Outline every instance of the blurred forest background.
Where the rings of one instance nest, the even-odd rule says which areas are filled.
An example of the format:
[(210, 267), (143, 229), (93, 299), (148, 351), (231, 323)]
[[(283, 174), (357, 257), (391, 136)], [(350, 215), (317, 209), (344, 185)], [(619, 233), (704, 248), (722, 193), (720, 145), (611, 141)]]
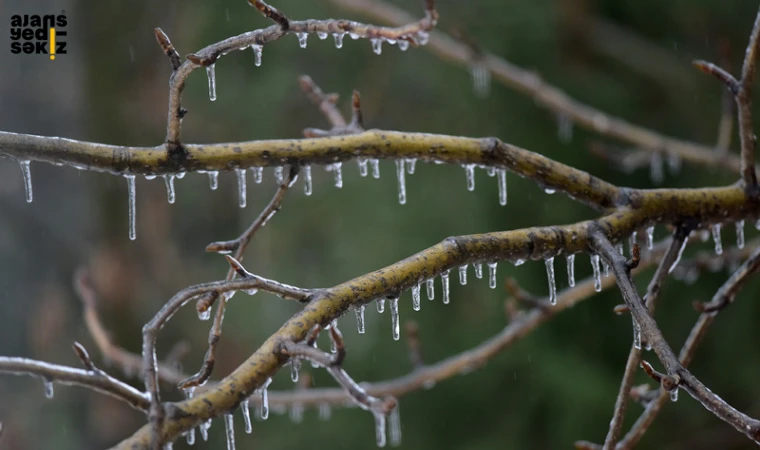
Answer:
[[(223, 173), (218, 191), (210, 191), (206, 175), (190, 174), (177, 182), (177, 203), (168, 205), (163, 179), (137, 181), (137, 241), (127, 239), (127, 184), (123, 178), (33, 162), (34, 203), (26, 204), (18, 163), (1, 160), (0, 177), (0, 353), (78, 366), (70, 344), (80, 340), (106, 369), (84, 325), (71, 277), (80, 265), (91, 269), (103, 320), (117, 343), (138, 352), (142, 326), (169, 297), (187, 285), (224, 278), (228, 266), (220, 256), (203, 252), (208, 242), (236, 237), (268, 201), (276, 186), (269, 169), (261, 186), (249, 180), (247, 209), (238, 208), (235, 175)], [(486, 49), (538, 74), (584, 102), (654, 130), (710, 145), (715, 142), (721, 108), (722, 86), (689, 66), (694, 57), (739, 65), (757, 8), (757, 1), (690, 0), (438, 0), (441, 30), (461, 29)], [(299, 137), (304, 127), (327, 127), (324, 119), (299, 90), (296, 77), (307, 72), (327, 92), (341, 93), (345, 111), (353, 88), (361, 90), (366, 127), (500, 138), (622, 185), (652, 187), (648, 167), (627, 174), (589, 153), (589, 144), (604, 139), (577, 128), (568, 143), (558, 137), (558, 118), (522, 95), (495, 83), (487, 97), (476, 96), (469, 73), (417, 48), (404, 53), (386, 44), (378, 57), (367, 42), (347, 39), (342, 50), (311, 35), (305, 51), (292, 35), (265, 47), (262, 67), (255, 68), (251, 51), (231, 53), (216, 64), (218, 100), (210, 103), (203, 71), (193, 73), (185, 90), (184, 141), (197, 143)], [(271, 25), (243, 0), (203, 1), (4, 1), (0, 2), (0, 44), (7, 50), (10, 15), (67, 13), (69, 52), (52, 62), (43, 57), (6, 54), (0, 68), (0, 130), (131, 145), (157, 146), (164, 138), (169, 66), (151, 31), (160, 25), (183, 55), (231, 35)], [(360, 178), (355, 162), (344, 163), (344, 188), (334, 188), (331, 174), (317, 167), (313, 196), (305, 197), (299, 184), (287, 197), (282, 211), (255, 238), (244, 262), (252, 272), (303, 287), (330, 286), (397, 261), (448, 236), (579, 221), (596, 214), (562, 195), (547, 195), (531, 181), (508, 175), (509, 205), (498, 206), (496, 180), (477, 170), (475, 192), (466, 191), (465, 172), (459, 167), (418, 164), (416, 174), (407, 177), (408, 204), (399, 206), (393, 162), (382, 161), (380, 179)], [(404, 449), (570, 448), (577, 439), (604, 440), (631, 340), (631, 320), (611, 313), (620, 295), (613, 289), (560, 315), (477, 371), (401, 398)], [(56, 386), (54, 400), (47, 400), (39, 379), (0, 377), (0, 420), (6, 428), (0, 448), (17, 450), (102, 448), (116, 443), (144, 423), (144, 417), (113, 399), (81, 389)], [(425, 361), (434, 362), (475, 345), (505, 327), (503, 280), (510, 275), (535, 294), (547, 293), (545, 265), (533, 262), (519, 267), (500, 263), (498, 291), (472, 276), (465, 287), (452, 278), (452, 302), (444, 307), (439, 298), (413, 313), (408, 292), (401, 299), (401, 320), (418, 320)], [(757, 283), (752, 283), (716, 321), (693, 364), (695, 374), (734, 406), (755, 416), (760, 415), (760, 364)], [(372, 415), (354, 409), (337, 409), (325, 423), (310, 408), (297, 426), (284, 414), (256, 423), (251, 437), (238, 426), (238, 448), (375, 449)], [(240, 293), (230, 302), (214, 377), (226, 375), (300, 307), (260, 293), (253, 298)], [(684, 394), (676, 404), (668, 404), (642, 442), (642, 449), (751, 448), (748, 441)], [(402, 375), (411, 369), (404, 340), (392, 341), (389, 313), (378, 315), (371, 304), (367, 311), (367, 334), (358, 336), (353, 313), (339, 319), (348, 347), (347, 369), (358, 381), (374, 381)], [(728, 273), (703, 273), (695, 283), (668, 282), (657, 315), (667, 338), (678, 349), (697, 316), (690, 302), (709, 299)], [(160, 333), (159, 358), (182, 339), (193, 349), (183, 360), (186, 372), (196, 372), (205, 351), (209, 323), (200, 321), (188, 306)], [(680, 174), (667, 174), (662, 185), (676, 187), (721, 186), (737, 178), (723, 170), (685, 165)], [(292, 19), (337, 17), (371, 21), (335, 8), (329, 1), (271, 1)], [(196, 448), (224, 448), (223, 424), (215, 420), (210, 443), (196, 443)], [(271, 389), (293, 389), (287, 370), (276, 377)], [(395, 2), (418, 17), (423, 9), (417, 0)], [(578, 255), (578, 277), (591, 275), (587, 255)], [(313, 370), (315, 386), (334, 386), (327, 374)], [(557, 261), (558, 288), (566, 288), (564, 259)], [(734, 246), (734, 227), (725, 227), (723, 245)], [(631, 424), (642, 408), (633, 404), (626, 423)], [(686, 250), (711, 250), (711, 241)], [(166, 398), (180, 398), (179, 392), (164, 390)]]

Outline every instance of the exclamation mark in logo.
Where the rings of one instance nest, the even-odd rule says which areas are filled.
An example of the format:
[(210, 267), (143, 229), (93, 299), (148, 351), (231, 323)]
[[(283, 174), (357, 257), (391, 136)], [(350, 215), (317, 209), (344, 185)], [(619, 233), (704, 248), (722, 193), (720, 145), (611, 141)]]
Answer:
[(55, 58), (55, 49), (56, 45), (55, 40), (56, 36), (56, 32), (55, 28), (50, 28), (49, 39), (49, 46), (50, 60), (54, 60)]

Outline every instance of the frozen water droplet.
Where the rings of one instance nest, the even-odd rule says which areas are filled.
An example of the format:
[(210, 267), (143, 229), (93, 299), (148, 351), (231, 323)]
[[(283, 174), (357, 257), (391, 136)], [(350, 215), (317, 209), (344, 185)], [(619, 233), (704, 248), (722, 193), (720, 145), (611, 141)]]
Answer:
[(334, 176), (334, 183), (336, 188), (343, 188), (342, 169), (342, 162), (336, 162), (330, 166), (333, 172)]
[(487, 166), (486, 169), (486, 174), (490, 177), (491, 177), (495, 176), (496, 172), (496, 168), (492, 166)]
[(365, 334), (365, 323), (364, 319), (365, 311), (365, 305), (361, 305), (354, 308), (355, 314), (356, 315), (358, 332), (360, 334)]
[(167, 191), (167, 198), (169, 204), (175, 204), (175, 198), (174, 175), (169, 175), (163, 175)]
[(554, 264), (554, 257), (550, 257), (545, 259), (545, 264), (546, 268), (549, 287), (549, 303), (553, 305), (557, 303), (557, 294), (555, 277)]
[(30, 160), (23, 160), (19, 162), (21, 168), (24, 185), (25, 191), (25, 198), (27, 203), (31, 203), (33, 201), (33, 197), (32, 182), (30, 170)]
[(567, 114), (561, 113), (557, 115), (558, 133), (558, 138), (562, 143), (567, 144), (572, 141), (573, 133), (573, 122)]
[(478, 61), (470, 66), (470, 72), (472, 79), (474, 92), (480, 97), (484, 98), (488, 96), (490, 92), (491, 74), (488, 68), (483, 61)]
[(385, 43), (386, 42), (390, 45), (395, 45), (397, 41), (394, 39), (385, 39)]
[(670, 398), (671, 402), (677, 402), (678, 398), (678, 394), (679, 388), (677, 387), (671, 391), (670, 392)]
[(281, 166), (275, 166), (274, 168), (274, 172), (275, 180), (278, 185), (280, 185), (284, 182), (283, 167)]
[(217, 190), (218, 186), (218, 171), (210, 171), (208, 173), (210, 188), (212, 190)]
[(208, 308), (203, 311), (197, 311), (198, 316), (199, 320), (204, 321), (206, 321), (210, 319), (211, 313), (211, 308)]
[(499, 196), (499, 204), (503, 206), (507, 204), (507, 190), (506, 169), (497, 169), (498, 194)]
[(293, 357), (290, 362), (290, 374), (292, 382), (298, 382), (299, 376), (300, 367), (301, 363), (299, 358)]
[(415, 173), (415, 168), (417, 160), (414, 158), (405, 158), (407, 173), (411, 175)]
[(482, 263), (478, 263), (480, 262), (473, 264), (476, 278), (481, 279), (483, 274), (482, 271)]
[(632, 315), (633, 331), (633, 345), (636, 349), (641, 350), (641, 331), (640, 327), (638, 323)]
[(204, 441), (208, 441), (208, 431), (210, 428), (212, 423), (210, 419), (199, 425), (199, 429), (201, 436)]
[(382, 52), (382, 39), (374, 38), (370, 40), (372, 41), (371, 42), (374, 54), (380, 55)]
[(182, 171), (181, 172), (177, 172), (175, 175), (177, 179), (183, 179), (185, 177), (186, 173), (187, 172)]
[(373, 178), (378, 179), (380, 178), (379, 160), (377, 159), (370, 159), (369, 162), (371, 166), (372, 174)]
[(343, 39), (345, 35), (345, 33), (341, 32), (339, 33), (334, 33), (333, 35), (335, 46), (338, 49), (342, 48), (343, 44)]
[(350, 32), (349, 35), (350, 36), (352, 40), (356, 40), (360, 39), (361, 36), (358, 33)]
[(269, 418), (269, 414), (268, 387), (272, 381), (269, 377), (259, 389), (261, 396), (260, 415), (263, 421)]
[(240, 408), (243, 416), (245, 428), (245, 434), (252, 434), (252, 427), (251, 420), (250, 416), (249, 403), (248, 398), (240, 403)]
[(326, 421), (330, 419), (331, 415), (331, 409), (329, 404), (327, 403), (320, 403), (318, 407), (318, 413), (320, 420)]
[(389, 299), (389, 301), (392, 325), (392, 335), (394, 340), (400, 340), (400, 333), (399, 314), (398, 305), (399, 297), (395, 296)]
[(575, 277), (574, 268), (575, 254), (571, 254), (566, 256), (567, 273), (568, 277), (568, 283), (570, 287), (575, 287)]
[(192, 428), (186, 432), (185, 436), (188, 446), (193, 446), (195, 443), (195, 428)]
[(402, 441), (401, 427), (399, 405), (398, 403), (395, 408), (391, 411), (389, 419), (389, 426), (390, 442), (391, 446), (396, 447), (400, 446)]
[(44, 382), (45, 397), (48, 399), (52, 399), (54, 396), (54, 386), (53, 381), (45, 379)]
[(556, 189), (552, 188), (544, 188), (544, 192), (549, 195), (556, 193)]
[(327, 32), (319, 31), (318, 30), (317, 35), (320, 40), (324, 40), (327, 39), (328, 35), (328, 33)]
[(376, 300), (376, 304), (377, 312), (379, 313), (383, 313), (385, 309), (385, 298), (383, 297), (384, 298), (379, 298)]
[(246, 185), (246, 173), (244, 169), (235, 169), (237, 177), (238, 187), (238, 192), (239, 208), (245, 208), (247, 200)]
[(419, 31), (417, 34), (417, 39), (420, 45), (422, 46), (426, 45), (429, 41), (429, 34), (425, 31)]
[(227, 450), (235, 450), (235, 444), (234, 425), (233, 414), (224, 414), (225, 430), (227, 445)]
[(446, 270), (440, 273), (442, 283), (443, 299), (443, 304), (448, 304), (450, 300), (449, 285), (449, 277), (450, 271)]
[(381, 448), (386, 446), (386, 416), (379, 412), (373, 411), (373, 414), (375, 422), (376, 442), (377, 446)]
[(366, 177), (368, 174), (368, 165), (367, 167), (368, 162), (366, 158), (359, 157), (357, 160), (358, 165), (361, 177)]
[(128, 185), (128, 206), (129, 228), (129, 240), (136, 240), (136, 198), (135, 175), (125, 175)]
[(421, 285), (419, 283), (412, 287), (412, 289), (413, 311), (420, 311), (421, 307), (420, 297), (422, 296), (420, 295), (421, 289)]
[(251, 170), (253, 174), (253, 178), (255, 183), (258, 184), (262, 183), (263, 177), (263, 167), (252, 167)]
[(474, 191), (475, 187), (475, 177), (474, 172), (475, 164), (468, 164), (463, 166), (465, 170), (466, 175), (467, 187), (468, 191)]
[(489, 276), (489, 286), (492, 290), (496, 288), (496, 278), (497, 262), (490, 262), (489, 264), (488, 262)]
[(683, 252), (687, 245), (689, 238), (685, 237), (681, 246), (678, 251), (676, 258), (669, 269), (668, 273), (672, 273), (673, 272), (680, 261), (682, 257)]
[(722, 247), (721, 234), (721, 225), (720, 223), (712, 225), (711, 229), (712, 235), (714, 242), (715, 248), (715, 252), (717, 255), (721, 255), (723, 251)]
[(593, 274), (594, 282), (594, 288), (596, 292), (600, 292), (602, 288), (601, 281), (601, 273), (599, 263), (600, 265), (600, 258), (598, 254), (594, 254), (590, 256)]
[(525, 262), (526, 261), (522, 259), (518, 259), (516, 260), (515, 260), (514, 264), (516, 267), (519, 266), (523, 265)]
[(262, 60), (263, 45), (254, 44), (251, 47), (254, 53), (254, 62), (257, 67), (261, 66)]
[(435, 280), (431, 278), (426, 280), (426, 288), (427, 296), (429, 300), (434, 300), (435, 296), (434, 281)]
[(407, 51), (409, 47), (409, 41), (405, 40), (399, 40), (398, 43), (398, 48), (402, 51)]
[(302, 422), (303, 418), (304, 407), (302, 403), (297, 402), (292, 404), (289, 412), (289, 416), (292, 422), (298, 424)]
[(209, 96), (210, 101), (215, 101), (217, 98), (216, 89), (215, 68), (215, 64), (212, 64), (206, 67), (206, 71), (208, 80)]
[(307, 45), (308, 34), (303, 32), (298, 32), (300, 33), (296, 33), (296, 34), (300, 48), (304, 49), (308, 46)]
[(396, 159), (395, 163), (397, 169), (398, 191), (398, 195), (399, 203), (403, 206), (406, 202), (406, 195), (405, 172), (405, 163), (403, 159)]
[(461, 285), (466, 285), (467, 283), (467, 271), (468, 265), (466, 264), (462, 266), (461, 265), (458, 269), (459, 273), (459, 281)]
[(654, 234), (654, 226), (651, 226), (646, 228), (646, 233), (647, 239), (646, 237), (647, 243), (647, 248), (650, 250), (654, 249), (653, 248)]
[(657, 185), (661, 184), (664, 178), (663, 161), (662, 154), (659, 152), (654, 152), (650, 160), (650, 177), (653, 184)]
[(736, 235), (737, 245), (738, 249), (743, 249), (745, 245), (744, 230), (745, 222), (744, 220), (740, 220), (735, 223), (736, 229)]
[(310, 196), (312, 193), (312, 179), (311, 166), (303, 166), (304, 180), (304, 191), (305, 195)]
[(154, 174), (146, 174), (144, 176), (146, 180), (152, 180), (156, 178), (157, 176)]

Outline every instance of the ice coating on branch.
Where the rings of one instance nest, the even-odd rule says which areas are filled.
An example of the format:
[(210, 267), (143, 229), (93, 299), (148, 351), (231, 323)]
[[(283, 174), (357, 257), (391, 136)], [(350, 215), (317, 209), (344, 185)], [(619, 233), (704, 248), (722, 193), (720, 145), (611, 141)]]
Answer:
[(33, 195), (32, 182), (30, 168), (30, 160), (21, 160), (19, 162), (22, 173), (23, 180), (24, 184), (25, 194), (25, 198), (27, 203), (31, 203), (33, 200)]
[(244, 169), (234, 169), (237, 177), (238, 187), (238, 199), (240, 208), (245, 208), (247, 200), (246, 185), (246, 173)]
[(646, 237), (647, 243), (647, 248), (650, 250), (654, 249), (653, 248), (654, 234), (654, 226), (651, 226), (646, 228), (646, 233), (647, 239)]
[(403, 159), (396, 159), (395, 163), (397, 169), (398, 191), (398, 195), (399, 203), (403, 206), (406, 202), (406, 193), (405, 170), (405, 163)]
[(311, 166), (303, 166), (304, 182), (304, 191), (305, 195), (310, 196), (312, 193), (312, 177)]
[(391, 316), (392, 326), (392, 335), (394, 340), (399, 340), (400, 336), (399, 311), (398, 306), (399, 296), (394, 296), (389, 299), (389, 303)]
[(475, 176), (474, 172), (475, 166), (474, 164), (467, 164), (463, 166), (466, 174), (466, 178), (467, 186), (468, 191), (474, 191), (475, 185)]
[(342, 32), (337, 32), (339, 33), (333, 33), (333, 35), (335, 46), (338, 49), (342, 48), (343, 44), (343, 39), (346, 33)]
[(601, 272), (599, 264), (600, 264), (600, 258), (598, 254), (592, 254), (590, 257), (592, 267), (594, 282), (594, 288), (596, 292), (600, 292), (602, 288), (601, 281)]
[(382, 52), (382, 44), (383, 40), (379, 38), (372, 38), (371, 41), (372, 46), (374, 54), (380, 55)]
[(504, 207), (507, 203), (507, 190), (506, 169), (497, 169), (496, 171), (498, 186), (499, 204)]
[(241, 402), (240, 407), (243, 416), (245, 429), (246, 434), (252, 434), (252, 427), (250, 415), (249, 404), (249, 400), (247, 399)]
[(261, 396), (261, 404), (260, 415), (263, 421), (264, 420), (268, 419), (269, 415), (268, 389), (268, 386), (271, 384), (272, 380), (271, 378), (267, 378), (263, 385), (259, 389)]
[(342, 169), (342, 162), (337, 162), (329, 166), (329, 170), (333, 171), (335, 187), (339, 188), (343, 188)]
[(398, 403), (395, 408), (391, 412), (389, 418), (389, 426), (390, 442), (391, 446), (396, 447), (400, 446), (402, 440), (401, 427), (399, 405)]
[(449, 279), (450, 271), (446, 270), (440, 273), (442, 283), (443, 299), (443, 304), (448, 304), (450, 300), (449, 285)]
[(235, 444), (234, 425), (233, 414), (224, 414), (225, 431), (227, 444), (227, 450), (235, 450)]
[(575, 254), (571, 254), (566, 256), (566, 260), (568, 279), (568, 283), (570, 287), (575, 287), (575, 277), (574, 268)]
[(426, 282), (427, 296), (429, 300), (434, 300), (435, 295), (434, 284), (434, 279), (430, 278), (432, 279), (427, 279)]
[(299, 46), (300, 48), (304, 49), (308, 46), (307, 45), (308, 34), (304, 32), (295, 33), (298, 40)]
[(378, 447), (385, 447), (386, 443), (386, 416), (381, 413), (382, 412), (373, 411), (374, 420), (375, 420), (376, 443)]
[(254, 53), (254, 60), (255, 66), (260, 67), (262, 62), (263, 45), (254, 44), (251, 47)]
[(414, 158), (406, 158), (405, 161), (406, 165), (407, 173), (411, 175), (415, 173), (415, 169), (417, 160)]
[(398, 43), (398, 47), (401, 51), (405, 51), (408, 50), (409, 46), (409, 41), (405, 40), (400, 40)]
[(365, 314), (365, 305), (361, 305), (354, 308), (355, 314), (356, 315), (358, 334), (365, 334), (365, 322), (364, 318)]
[(496, 278), (497, 262), (490, 262), (489, 264), (488, 262), (489, 276), (489, 286), (492, 290), (496, 288)]
[(721, 234), (721, 225), (720, 223), (712, 225), (711, 230), (715, 248), (715, 252), (717, 255), (721, 255), (723, 251), (722, 247)]
[(416, 285), (412, 287), (412, 291), (413, 309), (415, 311), (420, 311), (421, 307), (421, 286), (420, 284), (416, 284)]
[(213, 190), (217, 190), (218, 186), (218, 175), (219, 175), (218, 171), (209, 171), (208, 173), (210, 189)]
[(212, 64), (206, 67), (206, 71), (208, 80), (209, 96), (210, 101), (215, 101), (217, 98), (216, 89), (215, 68), (215, 64)]
[(372, 174), (373, 178), (378, 179), (380, 178), (379, 161), (378, 159), (370, 159), (369, 162), (371, 166)]
[(557, 303), (557, 295), (555, 275), (554, 264), (554, 257), (550, 257), (545, 259), (545, 263), (547, 274), (549, 289), (549, 303), (553, 305)]
[(636, 349), (641, 350), (641, 331), (640, 326), (632, 314), (633, 332), (633, 345)]
[(361, 178), (362, 177), (366, 177), (368, 174), (368, 165), (367, 167), (368, 162), (366, 158), (360, 157), (358, 159), (357, 157), (357, 162), (359, 169)]
[(459, 275), (459, 281), (461, 285), (466, 285), (467, 283), (467, 271), (468, 265), (466, 264), (462, 266), (461, 265), (458, 269)]
[(290, 376), (293, 383), (298, 382), (299, 378), (299, 374), (301, 363), (300, 359), (296, 357), (292, 357), (290, 361)]
[(668, 273), (672, 273), (673, 272), (680, 261), (682, 257), (683, 252), (686, 247), (688, 243), (689, 238), (685, 237), (681, 246), (678, 251), (676, 258), (673, 263), (669, 269)]
[(126, 178), (128, 186), (128, 207), (129, 229), (129, 240), (136, 240), (136, 197), (135, 176), (130, 174), (123, 176)]
[(740, 220), (735, 223), (736, 231), (737, 249), (743, 249), (745, 245), (744, 228), (745, 224), (745, 220)]
[(163, 175), (167, 191), (167, 198), (169, 204), (174, 204), (176, 198), (175, 194), (174, 179), (175, 179), (174, 175), (168, 174), (170, 175)]
[(376, 300), (376, 304), (377, 312), (379, 313), (383, 313), (385, 309), (385, 298), (383, 297), (384, 298), (379, 298)]

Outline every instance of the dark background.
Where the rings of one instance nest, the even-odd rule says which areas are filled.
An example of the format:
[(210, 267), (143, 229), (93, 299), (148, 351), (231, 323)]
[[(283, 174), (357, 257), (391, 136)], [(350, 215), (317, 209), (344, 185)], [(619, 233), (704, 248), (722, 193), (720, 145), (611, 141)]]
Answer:
[[(116, 343), (138, 352), (141, 327), (170, 296), (187, 285), (223, 278), (227, 268), (221, 257), (203, 252), (206, 243), (238, 236), (275, 191), (270, 169), (262, 186), (249, 182), (247, 209), (238, 208), (234, 173), (221, 174), (219, 190), (210, 192), (206, 175), (191, 174), (177, 182), (177, 203), (168, 205), (162, 179), (137, 181), (138, 240), (127, 238), (127, 193), (124, 178), (33, 162), (34, 203), (26, 204), (18, 163), (0, 160), (0, 353), (77, 366), (70, 342), (82, 341), (105, 368), (85, 328), (71, 281), (76, 267), (89, 267), (99, 296), (99, 310)], [(757, 1), (439, 0), (440, 29), (460, 28), (496, 55), (536, 72), (583, 102), (660, 132), (713, 146), (721, 110), (721, 86), (690, 67), (691, 59), (727, 60), (738, 69), (756, 11)], [(341, 93), (346, 111), (352, 88), (361, 90), (367, 127), (473, 136), (495, 136), (625, 186), (652, 187), (646, 167), (627, 175), (588, 153), (588, 144), (602, 138), (576, 128), (569, 143), (558, 139), (557, 116), (537, 107), (533, 100), (494, 83), (485, 99), (474, 94), (470, 74), (418, 48), (405, 53), (386, 45), (381, 56), (373, 55), (369, 42), (346, 39), (343, 50), (311, 36), (304, 51), (292, 35), (265, 47), (262, 67), (254, 67), (252, 51), (230, 53), (216, 64), (218, 100), (210, 103), (203, 71), (192, 73), (185, 92), (184, 140), (197, 143), (299, 137), (303, 128), (327, 125), (297, 87), (297, 76), (308, 72), (325, 90)], [(162, 26), (183, 56), (217, 40), (270, 24), (243, 1), (94, 2), (0, 1), (0, 129), (118, 144), (155, 146), (164, 139), (169, 66), (154, 40), (152, 28)], [(418, 164), (416, 174), (407, 177), (408, 204), (399, 206), (393, 162), (381, 162), (381, 180), (360, 178), (354, 162), (344, 164), (344, 189), (334, 188), (331, 174), (315, 167), (314, 196), (303, 196), (300, 185), (289, 194), (283, 210), (255, 238), (245, 258), (249, 271), (303, 287), (330, 286), (397, 261), (448, 236), (585, 220), (596, 214), (562, 195), (547, 195), (530, 181), (509, 175), (509, 205), (498, 206), (496, 182), (478, 169), (475, 192), (467, 192), (462, 168)], [(630, 320), (610, 312), (621, 296), (613, 290), (567, 311), (491, 361), (486, 368), (400, 399), (404, 449), (569, 448), (577, 439), (604, 440), (630, 342)], [(41, 380), (5, 376), (0, 379), (0, 420), (6, 429), (0, 447), (15, 450), (100, 448), (115, 444), (145, 422), (142, 416), (110, 398), (78, 388), (56, 386), (55, 399), (46, 400)], [(472, 276), (464, 288), (452, 273), (452, 302), (448, 306), (423, 300), (422, 313), (413, 313), (408, 292), (402, 297), (401, 319), (419, 321), (425, 359), (430, 363), (467, 349), (499, 331), (505, 325), (503, 279), (513, 275), (524, 288), (543, 296), (547, 290), (544, 264), (532, 262), (519, 267), (500, 264), (498, 292)], [(760, 414), (757, 314), (757, 283), (752, 283), (713, 325), (693, 364), (695, 374), (735, 407), (755, 415)], [(247, 437), (237, 416), (238, 448), (375, 448), (372, 415), (347, 408), (322, 423), (310, 409), (299, 426), (277, 413)], [(221, 377), (239, 364), (299, 307), (267, 295), (237, 295), (230, 304), (214, 376)], [(751, 448), (748, 441), (684, 394), (676, 404), (668, 404), (642, 442), (641, 448)], [(374, 381), (402, 375), (411, 369), (405, 343), (392, 341), (389, 314), (378, 315), (369, 304), (366, 335), (357, 335), (353, 313), (339, 320), (348, 345), (347, 370), (359, 381)], [(8, 27), (11, 14), (56, 13), (67, 11), (69, 52), (52, 62), (43, 56), (9, 54)], [(695, 284), (673, 281), (667, 284), (657, 314), (666, 336), (677, 349), (697, 317), (690, 302), (708, 299), (727, 277), (727, 272), (703, 273)], [(184, 339), (193, 350), (182, 360), (188, 373), (197, 370), (206, 347), (208, 322), (200, 323), (188, 306), (159, 335), (159, 356)], [(686, 165), (679, 175), (667, 174), (663, 185), (679, 188), (733, 183), (736, 174)], [(366, 20), (333, 8), (329, 1), (280, 0), (274, 3), (293, 19), (339, 17)], [(218, 419), (210, 431), (213, 444), (196, 442), (196, 448), (223, 448), (223, 424)], [(587, 255), (577, 256), (578, 277), (591, 275)], [(287, 373), (277, 375), (272, 389), (293, 389)], [(558, 288), (567, 287), (564, 262), (557, 261)], [(394, 1), (416, 15), (422, 10), (415, 0)], [(324, 373), (315, 373), (316, 386), (334, 385)], [(732, 225), (724, 233), (724, 247), (735, 245)], [(642, 409), (634, 403), (628, 415), (628, 426)], [(711, 243), (693, 246), (709, 251)]]

